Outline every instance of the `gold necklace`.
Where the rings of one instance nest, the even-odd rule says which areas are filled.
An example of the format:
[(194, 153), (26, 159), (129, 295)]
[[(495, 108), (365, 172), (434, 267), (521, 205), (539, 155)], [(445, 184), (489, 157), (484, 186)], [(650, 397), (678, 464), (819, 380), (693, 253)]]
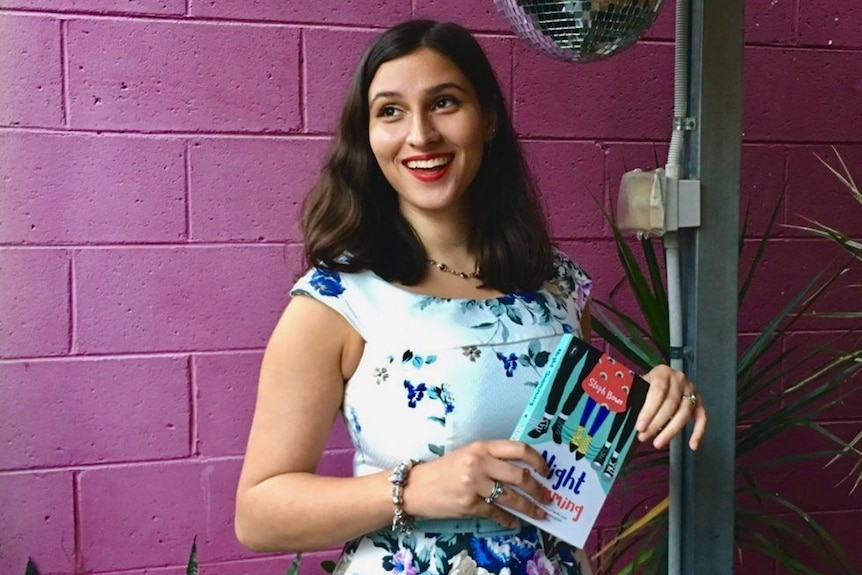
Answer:
[(480, 272), (478, 262), (473, 272), (467, 273), (455, 270), (451, 268), (446, 264), (427, 257), (426, 261), (441, 271), (457, 276), (463, 279), (474, 279), (479, 277)]

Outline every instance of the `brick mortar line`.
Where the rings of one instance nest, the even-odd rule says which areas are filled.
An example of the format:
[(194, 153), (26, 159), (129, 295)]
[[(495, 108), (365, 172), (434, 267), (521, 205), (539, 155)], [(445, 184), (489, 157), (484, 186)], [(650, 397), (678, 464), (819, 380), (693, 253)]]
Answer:
[(299, 36), (298, 56), (297, 60), (299, 92), (297, 100), (297, 105), (299, 109), (300, 124), (301, 128), (304, 132), (308, 130), (310, 123), (308, 104), (308, 87), (307, 74), (305, 73), (306, 59), (306, 51), (307, 45), (305, 31), (300, 29)]
[(283, 140), (289, 139), (300, 140), (327, 140), (332, 138), (334, 134), (323, 132), (305, 132), (283, 131), (258, 132), (228, 131), (219, 132), (205, 131), (148, 131), (127, 129), (95, 128), (68, 128), (70, 129), (41, 126), (22, 126), (0, 125), (0, 133), (15, 133), (57, 135), (81, 135), (114, 137), (121, 136), (142, 137), (140, 138), (182, 139), (199, 137), (225, 139), (239, 139), (244, 138)]
[[(51, 473), (94, 471), (114, 469), (129, 469), (150, 467), (154, 464), (166, 463), (171, 464), (186, 462), (196, 464), (241, 462), (243, 458), (242, 452), (237, 454), (206, 456), (190, 456), (130, 461), (120, 461), (100, 463), (85, 463), (74, 465), (37, 467), (0, 470), (0, 477), (17, 476), (38, 473)], [(351, 447), (326, 448), (324, 453), (331, 454), (349, 454), (355, 450)]]
[(75, 280), (76, 271), (75, 262), (75, 255), (74, 251), (70, 251), (68, 260), (69, 270), (68, 284), (69, 290), (68, 300), (69, 308), (69, 336), (68, 343), (69, 355), (77, 354), (78, 350), (76, 335), (78, 319), (77, 314), (77, 286)]
[[(277, 28), (305, 28), (315, 30), (334, 30), (380, 32), (386, 29), (389, 25), (377, 25), (346, 23), (321, 23), (320, 21), (247, 19), (213, 16), (186, 16), (182, 14), (169, 14), (121, 13), (82, 11), (58, 11), (5, 8), (0, 10), (0, 16), (66, 18), (77, 21), (93, 20), (98, 21), (187, 24), (196, 24)], [(488, 31), (477, 33), (487, 35), (507, 35), (505, 31)]]
[(73, 555), (76, 573), (84, 573), (84, 559), (82, 551), (82, 533), (81, 512), (80, 489), (80, 475), (78, 470), (72, 470), (72, 493), (73, 515), (73, 545), (74, 543)]
[(104, 250), (126, 249), (130, 250), (160, 248), (164, 249), (175, 248), (188, 248), (201, 249), (205, 248), (250, 247), (266, 248), (270, 247), (301, 247), (301, 240), (276, 240), (264, 242), (249, 240), (224, 240), (220, 241), (193, 241), (170, 243), (172, 242), (146, 242), (122, 243), (58, 244), (21, 244), (0, 242), (0, 250), (16, 249), (21, 250), (42, 250), (46, 249), (65, 250), (89, 250), (93, 249)]
[(97, 362), (109, 360), (129, 360), (142, 359), (146, 360), (161, 359), (170, 359), (179, 360), (185, 357), (206, 357), (224, 355), (254, 355), (263, 353), (265, 346), (258, 347), (214, 349), (206, 350), (181, 350), (161, 352), (131, 352), (103, 353), (80, 355), (50, 356), (37, 356), (0, 359), (0, 366), (24, 363), (59, 363), (73, 361), (80, 362)]
[(60, 466), (54, 467), (49, 466), (6, 470), (0, 470), (0, 477), (23, 475), (37, 473), (56, 473), (71, 472), (77, 475), (81, 472), (92, 471), (99, 471), (111, 469), (127, 469), (137, 467), (149, 467), (155, 464), (164, 463), (168, 464), (186, 462), (197, 464), (202, 464), (225, 461), (242, 460), (242, 454), (211, 457), (193, 457), (189, 456), (158, 459), (151, 459), (136, 461), (119, 461), (107, 463), (86, 463), (75, 465)]
[(827, 45), (805, 44), (780, 44), (758, 43), (746, 43), (744, 47), (760, 50), (779, 51), (809, 52), (814, 53), (849, 53), (854, 54), (862, 51), (862, 45), (858, 46), (843, 46)]
[(196, 373), (197, 374), (195, 358), (194, 354), (189, 354), (187, 358), (187, 369), (189, 400), (189, 452), (192, 457), (200, 457), (200, 435), (198, 427), (199, 420), (197, 394), (198, 389)]
[(798, 43), (800, 39), (801, 31), (800, 20), (801, 4), (801, 0), (793, 0), (793, 13), (792, 26), (793, 42)]
[(190, 242), (193, 240), (192, 217), (192, 200), (191, 196), (192, 184), (192, 174), (191, 143), (187, 140), (183, 140), (183, 158), (184, 176), (183, 181), (184, 211), (184, 229), (183, 234), (185, 239)]
[(0, 366), (5, 365), (25, 363), (56, 363), (81, 360), (90, 361), (149, 359), (181, 359), (189, 355), (206, 356), (230, 354), (259, 353), (264, 351), (265, 346), (258, 347), (193, 350), (184, 349), (174, 350), (164, 350), (148, 352), (138, 351), (91, 353), (76, 355), (48, 356), (33, 356), (7, 357), (0, 359)]
[(67, 37), (67, 21), (62, 19), (59, 21), (60, 31), (60, 65), (61, 81), (60, 85), (61, 91), (61, 109), (62, 123), (64, 128), (69, 128), (71, 121), (71, 112), (69, 98), (70, 89), (69, 82), (69, 67)]

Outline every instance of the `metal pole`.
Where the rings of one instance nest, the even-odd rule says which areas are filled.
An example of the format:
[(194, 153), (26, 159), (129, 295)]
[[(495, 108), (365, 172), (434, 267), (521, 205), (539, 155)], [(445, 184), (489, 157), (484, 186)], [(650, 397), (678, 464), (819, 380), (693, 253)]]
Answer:
[(734, 496), (736, 397), (736, 362), (739, 202), (744, 0), (695, 0), (692, 6), (692, 40), (689, 111), (697, 121), (697, 128), (687, 141), (688, 174), (701, 182), (701, 227), (690, 230), (681, 230), (683, 283), (684, 287), (686, 368), (709, 412), (709, 428), (698, 452), (683, 451), (683, 494), (682, 572), (686, 575), (732, 574), (733, 570), (734, 546)]

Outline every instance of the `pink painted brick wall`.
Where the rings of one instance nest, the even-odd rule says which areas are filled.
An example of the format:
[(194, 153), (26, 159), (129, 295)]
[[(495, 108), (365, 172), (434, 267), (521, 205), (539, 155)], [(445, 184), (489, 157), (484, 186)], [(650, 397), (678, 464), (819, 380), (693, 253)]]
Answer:
[[(611, 206), (623, 171), (664, 162), (670, 129), (673, 19), (671, 2), (643, 42), (607, 62), (579, 66), (553, 61), (514, 38), (490, 0), (320, 0), (315, 2), (174, 0), (0, 0), (0, 329), (0, 573), (22, 573), (30, 555), (45, 574), (181, 574), (192, 539), (197, 537), (202, 572), (221, 575), (284, 573), (292, 557), (251, 555), (233, 541), (233, 492), (250, 419), (261, 352), (301, 265), (297, 213), (327, 146), (346, 83), (362, 50), (379, 29), (412, 16), (455, 20), (477, 31), (499, 75), (542, 192), (554, 236), (594, 276), (600, 298), (620, 279), (608, 230), (593, 201)], [(763, 231), (774, 201), (787, 189), (779, 223), (801, 224), (803, 214), (862, 236), (862, 218), (812, 152), (828, 156), (836, 143), (859, 181), (862, 174), (862, 10), (851, 2), (816, 0), (757, 0), (747, 3), (742, 194), (752, 213), (751, 236)], [(834, 250), (791, 228), (782, 228), (740, 317), (741, 341), (749, 341), (790, 292)], [(815, 495), (799, 469), (771, 477), (771, 487), (802, 499), (849, 547), (862, 514), (862, 500), (833, 487), (841, 468), (821, 477)], [(351, 454), (344, 426), (338, 423), (319, 467), (324, 473), (349, 474)], [(852, 436), (862, 420), (858, 398), (838, 407), (825, 421), (834, 432)], [(839, 333), (838, 324), (806, 319), (783, 345), (807, 344)], [(776, 566), (761, 558), (747, 558), (740, 573), (773, 574)], [(609, 508), (591, 544), (606, 540), (620, 510)], [(331, 551), (307, 555), (302, 573), (312, 574)], [(855, 545), (849, 552), (862, 565), (862, 551)]]

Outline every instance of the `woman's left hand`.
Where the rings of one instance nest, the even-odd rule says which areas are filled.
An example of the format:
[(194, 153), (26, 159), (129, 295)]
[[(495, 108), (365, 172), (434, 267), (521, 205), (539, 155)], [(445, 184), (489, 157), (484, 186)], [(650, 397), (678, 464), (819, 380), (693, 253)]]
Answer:
[(689, 447), (693, 450), (697, 449), (705, 431), (707, 422), (707, 415), (701, 399), (697, 393), (694, 385), (683, 372), (675, 370), (666, 365), (658, 365), (643, 377), (651, 385), (636, 424), (639, 441), (643, 442), (652, 438), (654, 447), (662, 448), (669, 444), (670, 440), (684, 429), (689, 420), (694, 419), (694, 428), (689, 441)]

